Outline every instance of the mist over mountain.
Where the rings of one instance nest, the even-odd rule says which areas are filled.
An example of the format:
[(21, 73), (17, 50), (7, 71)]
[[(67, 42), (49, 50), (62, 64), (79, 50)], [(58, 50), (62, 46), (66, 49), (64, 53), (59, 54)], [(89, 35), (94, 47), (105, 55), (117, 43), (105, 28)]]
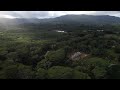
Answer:
[(92, 15), (86, 15), (82, 14), (84, 15), (66, 15), (54, 18), (43, 19), (31, 18), (26, 18), (28, 19), (24, 18), (18, 18), (12, 19), (4, 18), (0, 18), (0, 23), (6, 23), (17, 24), (32, 23), (42, 23), (57, 22), (62, 22), (60, 23), (71, 21), (69, 22), (82, 23), (91, 23), (95, 24), (96, 23), (100, 23), (104, 24), (105, 23), (109, 24), (114, 23), (120, 23), (120, 18), (118, 17), (106, 15), (96, 15), (98, 16)]
[(53, 29), (55, 28), (62, 27), (69, 29), (71, 29), (75, 27), (78, 28), (76, 27), (80, 27), (80, 25), (103, 25), (110, 24), (108, 25), (116, 24), (120, 24), (120, 18), (118, 17), (106, 15), (86, 15), (82, 14), (84, 15), (66, 15), (54, 18), (41, 19), (33, 18), (17, 18), (13, 19), (1, 18), (0, 21), (0, 27), (4, 27), (19, 26), (17, 27), (22, 26), (26, 26), (26, 25), (30, 27), (34, 26), (32, 27), (36, 28), (34, 27), (39, 28), (46, 29), (46, 27)]

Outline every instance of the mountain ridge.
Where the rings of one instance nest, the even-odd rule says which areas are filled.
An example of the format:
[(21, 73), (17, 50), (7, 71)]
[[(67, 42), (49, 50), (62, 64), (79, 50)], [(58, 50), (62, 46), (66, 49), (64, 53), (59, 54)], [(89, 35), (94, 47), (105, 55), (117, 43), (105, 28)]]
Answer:
[(87, 15), (81, 14), (83, 15), (64, 15), (59, 17), (51, 18), (40, 19), (34, 18), (28, 19), (22, 18), (10, 19), (4, 18), (0, 18), (0, 27), (13, 26), (23, 26), (23, 27), (25, 26), (32, 27), (30, 26), (44, 29), (49, 28), (54, 28), (58, 27), (56, 28), (65, 27), (67, 30), (67, 28), (71, 29), (70, 28), (80, 27), (82, 25), (103, 25), (110, 24), (108, 25), (119, 24), (120, 26), (120, 18), (118, 17), (107, 15)]

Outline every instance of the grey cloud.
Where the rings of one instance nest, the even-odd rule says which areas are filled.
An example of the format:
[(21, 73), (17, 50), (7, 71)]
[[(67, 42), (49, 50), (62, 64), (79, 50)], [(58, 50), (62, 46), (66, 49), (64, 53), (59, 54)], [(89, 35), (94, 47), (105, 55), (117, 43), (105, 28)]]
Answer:
[(21, 18), (31, 18), (42, 17), (40, 18), (48, 17), (49, 16), (49, 12), (47, 11), (4, 11), (6, 12), (2, 11), (1, 10), (0, 15), (8, 15)]
[(98, 15), (113, 15), (113, 16), (117, 14), (120, 14), (120, 11), (97, 11), (93, 14)]
[(10, 12), (11, 15), (16, 17), (25, 18), (30, 18), (43, 17), (43, 18), (49, 16), (49, 13), (46, 11), (12, 11), (14, 12)]

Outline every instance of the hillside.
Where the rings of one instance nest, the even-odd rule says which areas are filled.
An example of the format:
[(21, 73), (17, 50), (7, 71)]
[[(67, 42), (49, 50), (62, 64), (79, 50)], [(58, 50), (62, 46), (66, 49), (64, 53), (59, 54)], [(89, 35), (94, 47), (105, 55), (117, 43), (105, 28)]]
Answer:
[(45, 19), (38, 19), (34, 18), (28, 19), (23, 18), (19, 19), (9, 19), (1, 18), (0, 21), (0, 79), (120, 79), (120, 27), (119, 22), (120, 24), (120, 18), (111, 16), (103, 16), (81, 15), (66, 15), (60, 17)]
[(54, 18), (43, 19), (31, 18), (28, 19), (24, 18), (19, 18), (13, 19), (1, 18), (0, 20), (0, 24), (16, 25), (21, 24), (27, 24), (31, 23), (38, 24), (51, 24), (49, 23), (54, 24), (60, 24), (58, 23), (65, 24), (75, 23), (84, 24), (116, 24), (120, 23), (120, 18), (118, 17), (106, 15), (97, 16), (91, 15), (66, 15), (62, 16)]

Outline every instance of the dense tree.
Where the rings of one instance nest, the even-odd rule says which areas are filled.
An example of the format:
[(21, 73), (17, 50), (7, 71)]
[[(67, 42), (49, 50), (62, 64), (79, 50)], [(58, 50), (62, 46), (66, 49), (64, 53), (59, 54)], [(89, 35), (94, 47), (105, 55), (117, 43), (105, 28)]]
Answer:
[(4, 73), (6, 74), (4, 74), (6, 79), (18, 79), (19, 77), (18, 76), (18, 72), (17, 65), (12, 65), (7, 67), (6, 66)]
[(48, 78), (53, 79), (71, 79), (73, 74), (73, 70), (72, 69), (68, 67), (59, 66), (55, 66), (51, 68), (48, 70)]
[(7, 56), (8, 51), (5, 50), (0, 48), (0, 60), (5, 60), (6, 58), (6, 54)]
[(17, 74), (19, 79), (34, 79), (35, 77), (35, 72), (31, 70), (33, 69), (29, 66), (27, 66), (20, 64), (19, 64), (17, 68), (18, 70), (18, 74)]
[(78, 71), (79, 70), (75, 70), (73, 71), (73, 75), (72, 79), (90, 79), (90, 76), (89, 78), (88, 74)]
[(93, 55), (100, 57), (104, 57), (106, 55), (107, 51), (104, 49), (96, 48), (98, 49), (93, 49), (92, 52)]
[(118, 62), (120, 62), (120, 54), (118, 57)]
[(11, 52), (7, 54), (7, 58), (13, 60), (13, 61), (17, 61), (18, 57), (16, 52)]
[(107, 68), (106, 78), (109, 79), (120, 79), (120, 65), (110, 65), (108, 69)]
[(65, 59), (65, 54), (66, 56), (64, 49), (60, 49), (56, 51), (48, 51), (45, 56), (45, 59), (51, 62), (52, 62), (53, 65), (55, 65), (64, 63)]
[(49, 61), (45, 59), (41, 60), (39, 63), (38, 61), (37, 68), (42, 68), (47, 69), (51, 67), (52, 66), (52, 62)]
[(98, 79), (103, 78), (106, 73), (106, 69), (109, 65), (109, 62), (108, 61), (101, 58), (99, 58), (95, 57), (95, 58), (86, 59), (85, 61), (81, 61), (80, 65), (82, 66), (76, 67), (76, 69), (82, 72), (86, 73), (93, 79)]
[(8, 66), (5, 70), (5, 77), (8, 79), (32, 79), (33, 77), (34, 76), (32, 71), (28, 68), (25, 68), (28, 66), (21, 66), (11, 65), (13, 66)]
[[(103, 79), (114, 78), (118, 79), (119, 77), (119, 72), (120, 54), (119, 56), (120, 50), (120, 30), (119, 32), (120, 25), (88, 25), (82, 24), (77, 25), (76, 23), (71, 23), (67, 22), (66, 24), (59, 23), (57, 27), (53, 25), (57, 23), (55, 22), (48, 25), (36, 25), (30, 24), (18, 27), (15, 27), (11, 30), (0, 30), (0, 79)], [(81, 52), (83, 56), (83, 54), (87, 54), (89, 56), (81, 60), (75, 61), (74, 61), (70, 59), (71, 55), (75, 53), (76, 52)], [(55, 31), (56, 29), (65, 31), (65, 33), (60, 33)], [(111, 64), (119, 64), (117, 65), (113, 65), (109, 67), (107, 67)]]
[(115, 52), (118, 53), (120, 53), (120, 46), (116, 46), (115, 48)]
[(47, 70), (43, 69), (44, 68), (41, 68), (37, 69), (36, 75), (36, 79), (47, 79)]

